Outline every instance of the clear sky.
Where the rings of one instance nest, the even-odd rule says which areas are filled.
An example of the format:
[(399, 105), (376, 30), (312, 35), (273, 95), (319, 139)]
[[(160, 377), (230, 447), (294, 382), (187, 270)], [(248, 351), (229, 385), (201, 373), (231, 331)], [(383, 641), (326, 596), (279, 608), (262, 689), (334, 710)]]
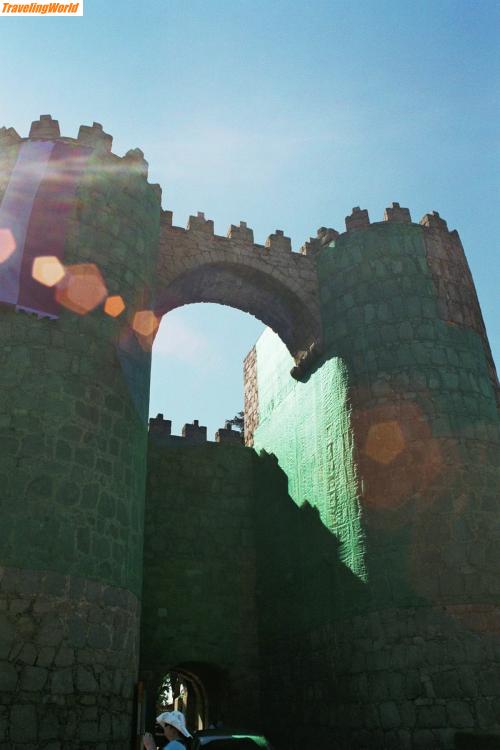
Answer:
[[(436, 209), (461, 235), (476, 284), (496, 362), (500, 362), (499, 244), (500, 228), (499, 198), (500, 4), (495, 0), (364, 0), (346, 2), (335, 0), (85, 0), (84, 18), (0, 18), (0, 57), (2, 64), (0, 123), (27, 135), (31, 121), (46, 112), (59, 119), (63, 135), (76, 136), (79, 125), (99, 121), (114, 138), (113, 150), (120, 155), (135, 147), (142, 148), (150, 164), (150, 180), (162, 184), (164, 208), (174, 210), (174, 223), (184, 227), (189, 215), (201, 211), (214, 220), (216, 233), (225, 235), (228, 225), (245, 219), (261, 244), (277, 227), (286, 231), (295, 249), (324, 224), (342, 230), (353, 205), (369, 209), (371, 220), (382, 220), (384, 208), (394, 200), (410, 208), (414, 221)], [(263, 329), (262, 323), (238, 311), (213, 305), (191, 305), (165, 316), (155, 345), (150, 411), (173, 419), (173, 432), (179, 432), (183, 423), (197, 417), (210, 433), (242, 408), (242, 360)]]

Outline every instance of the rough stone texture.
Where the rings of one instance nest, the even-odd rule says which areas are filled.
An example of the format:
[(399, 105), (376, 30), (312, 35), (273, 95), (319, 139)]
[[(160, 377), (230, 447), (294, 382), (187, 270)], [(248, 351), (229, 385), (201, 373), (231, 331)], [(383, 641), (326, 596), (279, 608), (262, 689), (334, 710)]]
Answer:
[(159, 262), (155, 295), (157, 311), (162, 314), (181, 305), (194, 302), (212, 302), (225, 304), (253, 314), (277, 332), (297, 361), (306, 355), (312, 343), (321, 343), (321, 329), (318, 299), (318, 285), (314, 259), (291, 251), (290, 240), (278, 231), (270, 236), (265, 246), (253, 244), (253, 234), (245, 226), (236, 233), (232, 227), (228, 237), (216, 236), (212, 221), (206, 220), (202, 214), (190, 218), (187, 230), (173, 226), (171, 212), (164, 212), (160, 241)]
[[(93, 153), (79, 183), (67, 229), (65, 263), (97, 263), (110, 294), (120, 293), (128, 306), (123, 316), (114, 320), (99, 308), (82, 316), (62, 308), (58, 320), (41, 319), (5, 306), (0, 313), (0, 481), (2, 486), (3, 536), (1, 563), (25, 568), (50, 569), (105, 581), (140, 593), (141, 577), (142, 527), (150, 353), (142, 349), (128, 325), (136, 310), (144, 305), (156, 260), (160, 212), (158, 198), (141, 174), (113, 154)], [(17, 157), (21, 143), (0, 150), (0, 201)]]
[[(448, 270), (448, 278), (458, 278), (463, 267), (461, 255), (448, 253), (448, 233), (442, 228), (412, 226), (402, 219), (363, 227), (345, 234), (318, 255), (326, 360), (302, 383), (291, 383), (286, 374), (291, 362), (283, 346), (267, 333), (256, 345), (259, 416), (253, 447), (274, 451), (287, 475), (290, 494), (313, 526), (312, 504), (325, 531), (303, 548), (306, 525), (303, 519), (285, 534), (300, 559), (299, 570), (269, 532), (267, 570), (277, 572), (274, 580), (269, 575), (258, 612), (263, 613), (267, 602), (267, 620), (260, 620), (263, 663), (263, 701), (286, 738), (287, 722), (281, 722), (283, 703), (295, 705), (292, 715), (302, 712), (304, 724), (285, 746), (294, 748), (299, 739), (324, 747), (335, 737), (339, 747), (454, 748), (456, 733), (469, 734), (470, 747), (480, 747), (480, 733), (500, 736), (499, 582), (498, 463), (500, 436), (495, 390), (472, 287), (461, 292), (465, 310), (449, 321), (455, 297), (436, 283), (436, 266), (428, 256), (457, 258), (458, 269)], [(273, 492), (263, 501), (270, 479), (260, 481), (258, 496), (262, 505), (261, 544), (265, 546), (266, 529), (279, 528), (286, 503), (283, 499), (280, 515), (266, 517), (278, 494)], [(305, 594), (296, 583), (305, 576), (313, 590)], [(300, 698), (286, 686), (303, 682)]]
[(250, 447), (253, 446), (253, 438), (255, 430), (258, 426), (259, 412), (256, 361), (256, 350), (254, 346), (244, 360), (244, 398), (245, 432), (245, 444)]
[[(71, 204), (71, 213), (66, 228), (64, 263), (96, 263), (110, 294), (121, 294), (127, 306), (124, 314), (113, 320), (100, 307), (82, 316), (61, 308), (58, 320), (42, 319), (3, 305), (0, 314), (0, 464), (2, 539), (0, 563), (7, 567), (2, 581), (3, 607), (5, 669), (0, 669), (3, 694), (1, 703), (9, 711), (4, 731), (8, 748), (121, 748), (128, 742), (131, 724), (131, 689), (136, 676), (137, 654), (131, 641), (138, 633), (137, 599), (142, 585), (142, 537), (150, 353), (141, 347), (129, 327), (135, 312), (148, 304), (150, 282), (156, 263), (160, 208), (158, 192), (146, 182), (141, 164), (98, 151), (91, 153)], [(0, 202), (24, 140), (3, 139), (0, 151)], [(57, 137), (54, 124), (45, 119), (32, 130), (38, 138)], [(44, 216), (48, 237), (56, 216)], [(59, 139), (70, 148), (82, 145), (73, 139)], [(115, 590), (126, 600), (113, 600)], [(45, 254), (52, 254), (49, 241)]]
[[(167, 668), (193, 670), (203, 682), (208, 667), (221, 678), (209, 697), (224, 718), (247, 723), (260, 714), (273, 736), (287, 747), (432, 748), (472, 747), (480, 732), (497, 738), (500, 731), (498, 454), (500, 442), (496, 378), (477, 299), (458, 237), (435, 212), (413, 225), (408, 210), (394, 203), (381, 223), (371, 224), (366, 210), (353, 209), (343, 235), (325, 227), (297, 255), (280, 229), (258, 246), (244, 222), (221, 238), (202, 214), (190, 218), (187, 230), (172, 226), (172, 212), (160, 212), (160, 188), (147, 183), (147, 162), (138, 148), (121, 159), (110, 152), (111, 138), (98, 123), (80, 128), (79, 139), (60, 138), (57, 121), (45, 115), (32, 126), (33, 139), (55, 139), (75, 154), (93, 149), (71, 204), (64, 263), (96, 263), (110, 294), (124, 297), (126, 313), (112, 319), (99, 308), (84, 316), (62, 310), (57, 320), (41, 319), (2, 305), (0, 320), (0, 474), (3, 540), (0, 615), (0, 750), (118, 749), (128, 742), (136, 661), (137, 599), (140, 589), (151, 333), (138, 337), (131, 326), (137, 310), (161, 313), (190, 302), (219, 302), (253, 313), (280, 334), (282, 345), (267, 331), (245, 362), (247, 443), (275, 453), (278, 459), (234, 446), (207, 443), (204, 428), (195, 422), (173, 437), (166, 419), (152, 423), (150, 459), (142, 667), (150, 688), (149, 701)], [(0, 201), (24, 140), (6, 128), (0, 130)], [(49, 238), (54, 215), (43, 217)]]
[(141, 669), (151, 703), (150, 720), (154, 713), (154, 699), (166, 671), (189, 665), (190, 672), (202, 679), (208, 668), (224, 675), (222, 688), (210, 691), (207, 697), (210, 722), (222, 718), (230, 724), (252, 724), (259, 719), (259, 683), (257, 625), (255, 602), (255, 542), (253, 530), (253, 452), (242, 447), (221, 444), (201, 445), (166, 442), (153, 433), (150, 437), (144, 549), (144, 576)]
[(62, 750), (88, 750), (102, 745), (110, 750), (122, 750), (128, 741), (131, 729), (133, 693), (137, 678), (138, 656), (138, 630), (140, 606), (136, 597), (126, 590), (77, 577), (48, 571), (26, 571), (19, 568), (5, 567), (0, 569), (0, 735), (6, 747), (22, 750), (33, 748), (47, 750), (56, 746)]
[(480, 307), (472, 277), (459, 235), (456, 231), (448, 232), (446, 223), (435, 211), (433, 215), (425, 215), (421, 222), (427, 229), (424, 234), (427, 259), (437, 293), (439, 317), (448, 324), (470, 328), (480, 335), (487, 359), (491, 380), (498, 394), (498, 379), (489, 344)]

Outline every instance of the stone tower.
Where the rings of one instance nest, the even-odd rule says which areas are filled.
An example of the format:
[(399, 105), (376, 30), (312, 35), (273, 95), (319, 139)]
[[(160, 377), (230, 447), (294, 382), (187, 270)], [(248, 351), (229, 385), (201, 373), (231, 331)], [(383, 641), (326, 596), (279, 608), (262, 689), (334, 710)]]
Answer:
[[(500, 428), (497, 404), (498, 382), (469, 268), (458, 236), (437, 213), (424, 216), (420, 224), (412, 223), (408, 209), (392, 204), (382, 222), (370, 223), (368, 213), (357, 208), (346, 220), (346, 231), (316, 253), (324, 337), (322, 361), (294, 385), (288, 374), (293, 362), (277, 337), (266, 331), (246, 360), (246, 408), (253, 431), (253, 446), (275, 453), (288, 478), (289, 493), (298, 504), (315, 508), (324, 533), (300, 523), (289, 538), (300, 562), (292, 562), (286, 587), (282, 577), (267, 576), (261, 638), (265, 704), (284, 737), (289, 735), (281, 707), (286, 703), (292, 715), (310, 717), (292, 733), (313, 747), (326, 747), (333, 736), (340, 747), (453, 748), (460, 732), (470, 737), (468, 747), (481, 748), (481, 734), (500, 730), (500, 644), (498, 632), (500, 594), (499, 511), (498, 507)], [(258, 531), (268, 572), (280, 569), (280, 551), (273, 538), (277, 518), (264, 482)]]
[[(159, 189), (147, 183), (147, 165), (138, 149), (120, 158), (111, 153), (111, 139), (98, 124), (81, 127), (77, 139), (60, 137), (58, 122), (45, 115), (31, 126), (29, 138), (21, 138), (12, 129), (0, 131), (0, 225), (3, 229), (1, 276), (0, 472), (2, 508), (0, 644), (0, 691), (2, 695), (2, 737), (11, 747), (84, 748), (123, 748), (130, 735), (133, 691), (137, 676), (140, 597), (142, 578), (142, 540), (150, 353), (130, 327), (135, 313), (147, 307), (158, 240), (160, 205)], [(98, 303), (120, 296), (127, 308), (118, 318), (106, 313)], [(55, 295), (52, 274), (57, 274), (57, 257), (69, 271)], [(47, 259), (35, 273), (36, 257)]]

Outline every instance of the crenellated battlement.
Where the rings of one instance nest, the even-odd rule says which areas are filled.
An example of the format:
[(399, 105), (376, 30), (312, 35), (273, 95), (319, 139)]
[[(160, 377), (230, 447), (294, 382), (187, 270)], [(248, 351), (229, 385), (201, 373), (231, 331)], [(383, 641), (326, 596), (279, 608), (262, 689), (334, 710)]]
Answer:
[(51, 140), (60, 138), (60, 129), (58, 120), (54, 120), (50, 114), (46, 115), (41, 115), (39, 120), (33, 121), (30, 128), (29, 135), (29, 139), (36, 139)]
[(231, 225), (230, 226), (226, 235), (228, 239), (245, 243), (250, 244), (254, 244), (254, 234), (252, 229), (248, 228), (246, 221), (240, 221), (239, 226)]
[[(316, 237), (311, 237), (296, 250), (292, 248), (291, 239), (284, 234), (284, 230), (277, 229), (266, 238), (264, 244), (255, 243), (253, 229), (249, 228), (246, 221), (240, 221), (239, 225), (231, 224), (225, 236), (216, 234), (214, 227), (214, 221), (206, 218), (204, 212), (198, 212), (196, 216), (190, 215), (185, 228), (173, 224), (173, 212), (169, 210), (162, 210), (161, 223), (164, 230), (179, 235), (185, 233), (197, 234), (211, 238), (218, 242), (226, 240), (251, 247), (251, 251), (268, 252), (281, 252), (285, 255), (292, 252), (294, 255), (311, 256), (315, 255), (325, 247), (332, 246), (342, 233), (331, 227), (318, 227)], [(353, 208), (351, 214), (345, 217), (345, 233), (353, 231), (364, 230), (387, 223), (416, 224), (411, 218), (410, 210), (394, 201), (391, 206), (384, 209), (383, 220), (374, 222), (370, 220), (368, 210), (357, 207)], [(441, 218), (437, 210), (429, 214), (425, 214), (418, 224), (424, 228), (437, 229), (449, 231), (445, 220)]]
[(399, 203), (393, 202), (391, 207), (386, 208), (384, 214), (384, 221), (396, 222), (403, 223), (411, 223), (411, 217), (410, 212), (408, 208), (402, 208)]
[[(21, 137), (13, 127), (0, 126), (0, 148), (19, 144), (31, 140), (54, 140), (87, 147), (103, 157), (118, 160), (131, 170), (147, 179), (148, 173), (148, 163), (141, 148), (130, 149), (122, 157), (112, 152), (113, 137), (105, 132), (101, 123), (95, 122), (91, 125), (81, 125), (76, 138), (61, 135), (59, 122), (49, 114), (44, 114), (31, 123), (28, 137)], [(253, 230), (243, 220), (237, 225), (231, 224), (225, 236), (215, 235), (213, 220), (206, 218), (203, 212), (198, 212), (196, 216), (190, 216), (185, 229), (173, 225), (173, 216), (171, 211), (163, 209), (161, 219), (162, 226), (178, 233), (183, 231), (214, 238), (219, 241), (224, 239), (249, 245), (262, 251), (277, 251), (286, 254), (292, 251), (291, 241), (280, 228), (269, 235), (263, 245), (254, 242)], [(316, 237), (310, 237), (298, 250), (296, 254), (312, 256), (336, 240), (341, 233), (332, 228), (319, 227)], [(346, 232), (366, 229), (373, 225), (367, 210), (356, 206), (345, 219)], [(412, 223), (409, 209), (402, 207), (395, 201), (391, 206), (385, 209), (383, 222)], [(441, 218), (438, 212), (434, 211), (422, 218), (419, 224), (427, 228), (444, 230), (448, 231), (446, 221)], [(157, 190), (161, 195), (161, 186), (153, 185)]]
[[(112, 164), (119, 165), (126, 168), (130, 172), (138, 175), (147, 180), (148, 174), (148, 164), (141, 149), (137, 148), (129, 150), (122, 157), (111, 152), (113, 137), (104, 131), (102, 124), (95, 122), (90, 126), (81, 124), (76, 138), (61, 135), (59, 121), (54, 119), (50, 114), (43, 114), (39, 119), (32, 122), (30, 128), (28, 137), (21, 137), (14, 128), (0, 127), (0, 148), (6, 148), (30, 141), (55, 141), (77, 146), (89, 147), (98, 155), (104, 159), (103, 170), (106, 159), (108, 163), (107, 169)], [(156, 184), (151, 184), (157, 193), (161, 198), (161, 187)]]
[(227, 304), (253, 314), (278, 333), (295, 359), (293, 377), (302, 378), (322, 354), (323, 344), (317, 273), (318, 255), (322, 252), (331, 252), (339, 238), (347, 234), (380, 229), (389, 224), (413, 225), (424, 230), (447, 230), (446, 224), (436, 212), (424, 216), (420, 225), (412, 223), (409, 209), (394, 201), (384, 212), (382, 221), (372, 223), (367, 210), (358, 206), (345, 218), (346, 231), (342, 234), (334, 228), (322, 226), (297, 252), (292, 251), (291, 240), (282, 229), (277, 229), (261, 244), (254, 242), (254, 233), (244, 220), (230, 226), (225, 236), (216, 234), (213, 220), (206, 218), (203, 212), (189, 217), (186, 228), (174, 225), (172, 211), (162, 211), (160, 249), (156, 298), (159, 315), (182, 304), (204, 301)]
[(198, 212), (196, 216), (190, 215), (185, 228), (173, 224), (173, 212), (169, 210), (162, 210), (161, 221), (162, 228), (166, 231), (178, 236), (186, 233), (195, 238), (199, 235), (204, 241), (208, 238), (223, 244), (238, 246), (248, 246), (252, 252), (259, 252), (263, 254), (270, 252), (282, 252), (286, 254), (292, 252), (291, 239), (285, 235), (283, 230), (277, 229), (267, 237), (264, 244), (255, 243), (253, 229), (249, 228), (246, 221), (240, 221), (238, 225), (231, 224), (225, 235), (219, 235), (215, 233), (213, 220), (206, 218), (204, 212)]
[(111, 153), (113, 137), (103, 131), (103, 126), (99, 123), (94, 122), (92, 126), (81, 125), (79, 129), (77, 140), (81, 143), (94, 149), (95, 151), (105, 153)]
[(149, 419), (149, 432), (150, 438), (163, 445), (172, 447), (227, 444), (243, 446), (243, 442), (241, 434), (238, 430), (233, 430), (230, 421), (226, 421), (224, 427), (217, 430), (215, 434), (215, 440), (211, 441), (207, 440), (207, 427), (199, 424), (199, 420), (195, 420), (191, 423), (186, 423), (183, 425), (181, 435), (171, 435), (172, 424), (171, 420), (165, 419), (162, 413), (158, 413), (156, 417)]
[[(430, 237), (440, 232), (444, 237), (451, 237), (446, 222), (435, 212), (425, 215), (419, 224), (413, 224), (409, 209), (394, 201), (384, 212), (382, 221), (372, 223), (367, 209), (356, 206), (345, 219), (345, 232), (341, 233), (333, 227), (321, 226), (297, 251), (293, 251), (291, 239), (282, 228), (270, 233), (262, 244), (255, 242), (253, 229), (244, 221), (230, 225), (225, 235), (215, 233), (214, 221), (201, 212), (189, 217), (185, 228), (175, 225), (172, 210), (160, 210), (160, 237), (158, 258), (152, 283), (154, 313), (158, 317), (181, 305), (197, 302), (213, 302), (232, 306), (254, 315), (279, 334), (295, 360), (294, 377), (302, 377), (320, 357), (323, 350), (323, 334), (318, 283), (318, 266), (321, 254), (334, 251), (338, 239), (351, 233), (380, 232), (383, 225), (395, 224), (417, 226)], [(148, 163), (141, 148), (129, 149), (121, 158), (112, 152), (113, 137), (105, 131), (100, 123), (80, 126), (77, 138), (61, 136), (59, 122), (50, 115), (42, 115), (31, 125), (28, 138), (23, 138), (12, 128), (0, 128), (0, 147), (17, 148), (28, 141), (52, 141), (91, 149), (94, 157), (86, 169), (94, 170), (97, 174), (116, 171), (123, 179), (123, 188), (127, 199), (135, 199), (136, 179), (148, 181)], [(113, 234), (125, 219), (112, 219), (104, 206), (104, 214), (95, 217), (98, 224), (109, 219), (110, 230)], [(153, 217), (162, 198), (160, 185), (149, 185), (156, 196), (148, 209)], [(142, 248), (142, 240), (138, 236), (134, 246)], [(100, 197), (106, 201), (106, 188)], [(434, 264), (433, 270), (438, 272), (438, 265)]]

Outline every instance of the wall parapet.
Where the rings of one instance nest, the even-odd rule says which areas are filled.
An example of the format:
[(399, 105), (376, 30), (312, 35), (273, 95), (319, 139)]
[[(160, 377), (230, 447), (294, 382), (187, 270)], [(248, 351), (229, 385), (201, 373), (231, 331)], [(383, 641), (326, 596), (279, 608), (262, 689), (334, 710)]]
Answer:
[[(21, 137), (14, 128), (0, 127), (0, 147), (7, 147), (21, 144), (28, 141), (40, 141), (44, 140), (59, 141), (68, 144), (90, 148), (101, 157), (112, 160), (118, 166), (119, 164), (131, 171), (142, 176), (147, 180), (148, 174), (148, 163), (144, 158), (142, 150), (138, 148), (129, 150), (125, 155), (121, 157), (111, 152), (113, 137), (104, 131), (102, 124), (95, 122), (91, 125), (81, 125), (76, 138), (61, 135), (59, 121), (55, 119), (49, 114), (44, 114), (31, 123), (28, 138)], [(149, 184), (161, 198), (161, 187), (157, 184)]]
[(220, 428), (216, 432), (214, 441), (207, 440), (207, 427), (199, 424), (199, 420), (195, 420), (191, 423), (187, 423), (182, 426), (182, 435), (172, 435), (171, 431), (172, 425), (172, 421), (164, 418), (163, 413), (158, 413), (157, 416), (149, 419), (149, 434), (150, 438), (159, 444), (172, 447), (230, 444), (232, 445), (243, 446), (243, 442), (241, 434), (238, 430), (233, 430), (230, 421), (225, 420), (225, 426)]

